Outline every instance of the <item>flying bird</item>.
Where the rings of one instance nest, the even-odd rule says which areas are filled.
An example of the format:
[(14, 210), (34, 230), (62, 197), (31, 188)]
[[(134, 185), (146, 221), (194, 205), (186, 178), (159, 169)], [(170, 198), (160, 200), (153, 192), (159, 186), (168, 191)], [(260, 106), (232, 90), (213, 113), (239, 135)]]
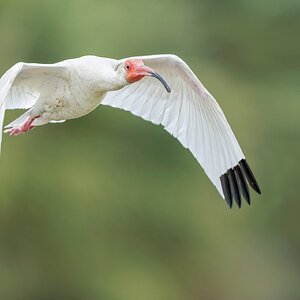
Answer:
[[(79, 58), (66, 60), (53, 64), (17, 63), (6, 72), (0, 79), (0, 128), (3, 127), (4, 114), (6, 109), (28, 109), (25, 113), (5, 127), (5, 132), (13, 136), (25, 133), (37, 126), (49, 123), (61, 122), (86, 115), (101, 104), (123, 109), (152, 122), (156, 124), (160, 124), (172, 135), (180, 141), (183, 146), (191, 151), (230, 208), (233, 204), (233, 199), (240, 208), (242, 197), (250, 204), (250, 195), (248, 185), (260, 194), (260, 189), (240, 147), (218, 103), (202, 84), (186, 63), (179, 56), (166, 54), (132, 57), (119, 60), (94, 56), (84, 56)], [(3, 136), (0, 132), (0, 146)]]

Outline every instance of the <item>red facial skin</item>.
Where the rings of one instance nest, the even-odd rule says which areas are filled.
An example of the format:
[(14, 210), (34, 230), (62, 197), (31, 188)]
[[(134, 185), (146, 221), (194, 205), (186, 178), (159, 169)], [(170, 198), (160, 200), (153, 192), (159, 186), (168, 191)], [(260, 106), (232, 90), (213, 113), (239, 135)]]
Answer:
[(138, 81), (142, 79), (145, 76), (149, 75), (154, 71), (150, 68), (146, 66), (145, 66), (143, 61), (138, 59), (132, 59), (125, 61), (124, 66), (125, 71), (127, 72), (126, 79), (129, 83), (133, 83)]
[(156, 72), (150, 68), (146, 66), (145, 66), (143, 61), (139, 59), (128, 59), (130, 60), (126, 60), (124, 64), (124, 68), (127, 74), (126, 75), (126, 79), (128, 83), (132, 83), (136, 82), (140, 80), (145, 76), (149, 76), (154, 77), (159, 80), (169, 94), (171, 90), (166, 81)]

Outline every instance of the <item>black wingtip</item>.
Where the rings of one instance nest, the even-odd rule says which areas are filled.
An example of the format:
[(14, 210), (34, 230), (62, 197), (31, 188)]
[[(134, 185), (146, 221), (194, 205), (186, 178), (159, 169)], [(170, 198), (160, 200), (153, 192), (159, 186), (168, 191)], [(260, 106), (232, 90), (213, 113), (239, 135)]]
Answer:
[(261, 191), (255, 178), (248, 164), (245, 159), (242, 159), (237, 165), (232, 168), (228, 169), (225, 173), (220, 176), (221, 185), (225, 199), (229, 207), (232, 208), (233, 202), (233, 198), (239, 208), (241, 208), (242, 196), (250, 206), (250, 194), (248, 184), (259, 194), (261, 194)]
[(248, 164), (246, 160), (244, 159), (242, 159), (239, 163), (240, 166), (245, 175), (250, 186), (259, 194), (261, 194), (261, 191), (259, 186)]
[(231, 192), (232, 190), (233, 197), (235, 201), (239, 208), (241, 207), (241, 198), (239, 190), (238, 185), (233, 169), (229, 169), (227, 172), (229, 180), (230, 186)]
[(238, 183), (239, 189), (244, 198), (249, 205), (250, 205), (250, 195), (247, 183), (245, 179), (243, 174), (239, 165), (238, 165), (234, 167), (234, 169), (235, 175)]
[(230, 187), (229, 178), (228, 180), (228, 175), (225, 173), (220, 177), (223, 193), (226, 201), (230, 209), (232, 208), (232, 195)]

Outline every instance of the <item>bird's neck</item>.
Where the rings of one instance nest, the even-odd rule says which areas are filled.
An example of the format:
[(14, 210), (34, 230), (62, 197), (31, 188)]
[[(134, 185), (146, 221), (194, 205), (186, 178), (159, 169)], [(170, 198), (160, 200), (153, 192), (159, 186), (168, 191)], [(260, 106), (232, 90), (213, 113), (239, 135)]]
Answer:
[(111, 90), (118, 90), (128, 85), (129, 84), (126, 78), (126, 76), (124, 72), (125, 71), (121, 69), (123, 68), (119, 68), (114, 72), (113, 77)]
[(111, 91), (112, 90), (118, 90), (128, 85), (129, 84), (126, 79), (126, 78), (119, 77), (116, 73), (116, 75), (112, 83)]

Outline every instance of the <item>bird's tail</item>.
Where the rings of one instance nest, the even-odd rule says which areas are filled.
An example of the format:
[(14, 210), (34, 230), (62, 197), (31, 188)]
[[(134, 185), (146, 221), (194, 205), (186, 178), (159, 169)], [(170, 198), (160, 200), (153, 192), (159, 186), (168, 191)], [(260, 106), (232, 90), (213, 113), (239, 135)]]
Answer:
[(6, 106), (6, 100), (7, 96), (16, 77), (18, 75), (22, 68), (22, 63), (18, 63), (8, 70), (0, 79), (0, 153), (1, 151), (2, 135), (2, 131), (4, 118)]

